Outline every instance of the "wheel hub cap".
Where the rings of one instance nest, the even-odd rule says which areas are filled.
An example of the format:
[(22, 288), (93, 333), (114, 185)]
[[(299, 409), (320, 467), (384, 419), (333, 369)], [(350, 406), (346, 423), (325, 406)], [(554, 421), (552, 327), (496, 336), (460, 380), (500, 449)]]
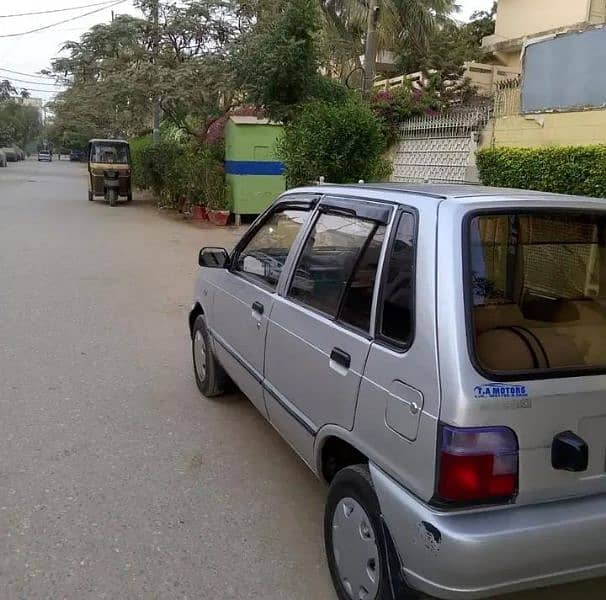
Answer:
[(333, 515), (332, 528), (332, 537), (333, 551), (340, 580), (346, 592), (352, 600), (374, 600), (377, 596), (379, 585), (379, 554), (374, 531), (367, 513), (357, 501), (351, 498), (342, 498), (338, 504)]
[(204, 339), (202, 335), (201, 331), (197, 330), (195, 334), (194, 339), (194, 351), (195, 365), (199, 378), (203, 381), (206, 376), (206, 351)]

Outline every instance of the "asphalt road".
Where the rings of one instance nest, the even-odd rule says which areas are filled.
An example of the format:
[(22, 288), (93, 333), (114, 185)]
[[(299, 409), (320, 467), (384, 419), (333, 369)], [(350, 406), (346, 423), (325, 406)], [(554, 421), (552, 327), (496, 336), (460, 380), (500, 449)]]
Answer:
[[(192, 376), (186, 322), (196, 268), (197, 251), (202, 245), (231, 244), (240, 233), (233, 230), (201, 229), (139, 202), (114, 208), (86, 200), (86, 172), (82, 165), (56, 161), (50, 164), (30, 161), (0, 170), (0, 599), (261, 599), (318, 600), (335, 598), (324, 561), (321, 524), (325, 489), (241, 395), (212, 401), (200, 397)], [(514, 596), (510, 599), (602, 598), (604, 581)]]

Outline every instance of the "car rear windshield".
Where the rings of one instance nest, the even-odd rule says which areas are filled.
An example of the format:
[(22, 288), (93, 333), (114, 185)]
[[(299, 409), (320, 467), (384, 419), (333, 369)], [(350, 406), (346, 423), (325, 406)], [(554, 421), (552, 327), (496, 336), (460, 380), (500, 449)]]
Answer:
[(503, 214), (486, 214), (473, 217), (470, 222), (468, 241), (470, 249), (470, 272), (467, 278), (471, 300), (472, 344), (475, 361), (480, 370), (494, 376), (501, 374), (531, 374), (606, 369), (606, 218), (605, 213), (587, 212), (523, 212)]
[(96, 163), (127, 164), (128, 162), (128, 146), (124, 144), (98, 143), (93, 146), (91, 153), (91, 161)]

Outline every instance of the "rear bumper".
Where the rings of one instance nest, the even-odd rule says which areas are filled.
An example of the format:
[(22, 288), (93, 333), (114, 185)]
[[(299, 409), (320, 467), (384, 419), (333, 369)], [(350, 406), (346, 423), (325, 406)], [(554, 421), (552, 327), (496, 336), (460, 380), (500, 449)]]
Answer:
[(413, 587), (438, 598), (451, 599), (472, 599), (606, 575), (606, 495), (537, 505), (472, 512), (447, 513), (434, 510), (409, 493), (372, 463), (370, 469), (385, 521), (401, 556), (407, 581)]
[(104, 176), (100, 175), (92, 175), (91, 187), (94, 195), (97, 196), (103, 196), (105, 192), (107, 182), (111, 181), (112, 188), (114, 185), (118, 187), (118, 192), (120, 196), (128, 196), (131, 192), (131, 180), (130, 176), (119, 176), (116, 183), (113, 182), (117, 180), (106, 180)]

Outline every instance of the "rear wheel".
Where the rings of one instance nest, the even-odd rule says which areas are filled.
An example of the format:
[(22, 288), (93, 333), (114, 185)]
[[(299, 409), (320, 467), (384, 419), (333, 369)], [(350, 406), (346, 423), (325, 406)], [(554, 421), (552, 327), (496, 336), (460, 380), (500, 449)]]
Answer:
[(331, 484), (326, 504), (324, 523), (325, 545), (329, 569), (339, 600), (376, 600), (415, 599), (423, 597), (406, 585), (403, 580), (400, 561), (388, 531), (381, 517), (381, 511), (367, 465), (355, 465), (343, 469), (336, 475)]
[(127, 195), (127, 202), (130, 203), (132, 202), (133, 198), (132, 190), (131, 192), (130, 189)]
[(94, 196), (92, 191), (88, 191), (88, 201), (92, 202), (94, 200)]
[(116, 190), (111, 188), (108, 192), (109, 205), (113, 207), (116, 206), (118, 195)]
[(199, 314), (194, 324), (192, 336), (192, 347), (193, 363), (196, 382), (199, 389), (202, 394), (207, 397), (219, 396), (223, 393), (228, 379), (227, 375), (217, 360), (213, 353), (209, 335), (204, 316)]

